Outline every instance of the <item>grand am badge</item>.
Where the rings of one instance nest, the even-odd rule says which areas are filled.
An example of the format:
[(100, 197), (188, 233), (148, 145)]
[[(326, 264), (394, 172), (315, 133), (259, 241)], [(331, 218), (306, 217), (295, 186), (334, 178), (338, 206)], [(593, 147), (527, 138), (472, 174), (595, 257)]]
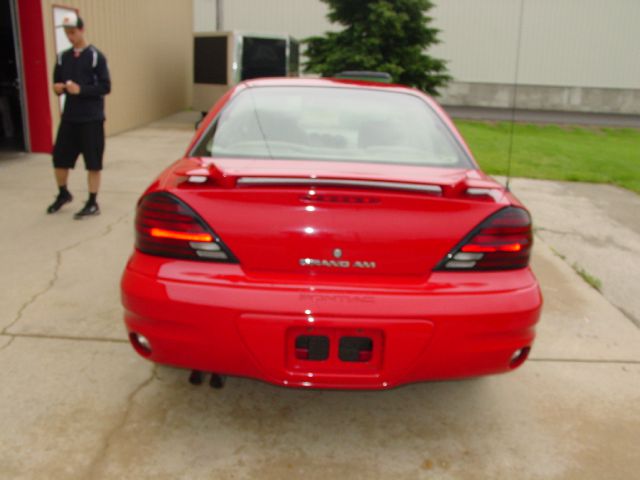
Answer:
[(346, 269), (350, 268), (367, 269), (376, 269), (376, 262), (372, 261), (356, 261), (327, 259), (302, 258), (298, 261), (301, 266), (318, 267), (337, 268)]

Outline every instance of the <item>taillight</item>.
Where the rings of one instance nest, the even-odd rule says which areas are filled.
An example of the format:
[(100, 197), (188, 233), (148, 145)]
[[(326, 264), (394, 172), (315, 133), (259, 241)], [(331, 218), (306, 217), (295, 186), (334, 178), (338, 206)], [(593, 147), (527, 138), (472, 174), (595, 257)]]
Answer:
[(142, 252), (147, 254), (177, 258), (224, 262), (232, 262), (236, 261), (231, 253), (214, 233), (198, 215), (189, 207), (173, 195), (163, 192), (149, 194), (144, 197), (138, 205), (136, 220), (136, 248)]
[(527, 211), (521, 208), (513, 207), (507, 207), (491, 216), (482, 223), (462, 242), (448, 254), (437, 268), (441, 270), (503, 270), (523, 268), (528, 265), (533, 240), (530, 217)]

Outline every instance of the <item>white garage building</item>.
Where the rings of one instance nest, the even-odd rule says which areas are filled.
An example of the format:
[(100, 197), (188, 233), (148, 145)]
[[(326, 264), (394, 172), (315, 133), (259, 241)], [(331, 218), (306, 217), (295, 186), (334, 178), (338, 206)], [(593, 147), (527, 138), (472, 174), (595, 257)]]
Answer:
[[(517, 80), (517, 107), (527, 109), (611, 113), (640, 114), (640, 0), (435, 0), (436, 6), (431, 12), (435, 26), (441, 30), (441, 44), (434, 47), (430, 53), (449, 62), (449, 69), (454, 80), (442, 94), (442, 102), (449, 105), (503, 107), (509, 107), (513, 100), (513, 85)], [(327, 6), (319, 0), (194, 0), (194, 31), (199, 32), (218, 29), (290, 34), (300, 39), (336, 28), (326, 20)]]

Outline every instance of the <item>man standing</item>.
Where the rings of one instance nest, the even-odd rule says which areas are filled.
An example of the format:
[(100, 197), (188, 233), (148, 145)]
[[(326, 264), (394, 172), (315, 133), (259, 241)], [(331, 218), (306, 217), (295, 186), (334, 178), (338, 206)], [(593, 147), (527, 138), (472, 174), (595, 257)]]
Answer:
[(111, 91), (110, 77), (105, 56), (93, 46), (88, 44), (84, 37), (84, 24), (79, 16), (74, 14), (65, 16), (62, 26), (72, 47), (58, 55), (54, 73), (53, 91), (58, 95), (66, 94), (62, 116), (53, 152), (53, 161), (55, 177), (59, 190), (57, 198), (47, 209), (47, 214), (55, 213), (65, 204), (71, 202), (73, 198), (67, 187), (69, 169), (74, 168), (78, 155), (82, 153), (88, 174), (89, 197), (83, 208), (74, 215), (74, 219), (81, 219), (97, 215), (100, 211), (97, 201), (104, 148), (104, 96)]

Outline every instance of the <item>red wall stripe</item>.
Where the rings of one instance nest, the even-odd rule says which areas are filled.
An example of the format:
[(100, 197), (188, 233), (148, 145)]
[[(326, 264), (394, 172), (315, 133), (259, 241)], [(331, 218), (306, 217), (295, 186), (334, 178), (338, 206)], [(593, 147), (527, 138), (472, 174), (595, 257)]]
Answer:
[(49, 94), (51, 87), (47, 70), (44, 27), (42, 11), (42, 0), (18, 0), (18, 19), (20, 30), (20, 35), (22, 62), (24, 75), (23, 79), (28, 115), (28, 124), (30, 140), (30, 148), (31, 152), (50, 153), (52, 149), (52, 124)]

